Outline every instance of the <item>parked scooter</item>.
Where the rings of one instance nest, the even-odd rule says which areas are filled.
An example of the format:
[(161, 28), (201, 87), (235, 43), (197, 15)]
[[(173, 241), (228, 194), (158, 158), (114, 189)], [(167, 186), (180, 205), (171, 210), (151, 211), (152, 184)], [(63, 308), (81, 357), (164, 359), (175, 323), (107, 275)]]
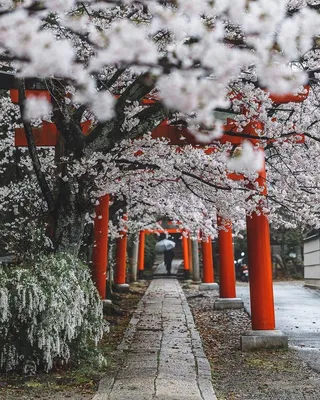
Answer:
[(248, 267), (247, 265), (243, 265), (241, 268), (241, 272), (240, 279), (242, 282), (249, 282), (249, 272)]

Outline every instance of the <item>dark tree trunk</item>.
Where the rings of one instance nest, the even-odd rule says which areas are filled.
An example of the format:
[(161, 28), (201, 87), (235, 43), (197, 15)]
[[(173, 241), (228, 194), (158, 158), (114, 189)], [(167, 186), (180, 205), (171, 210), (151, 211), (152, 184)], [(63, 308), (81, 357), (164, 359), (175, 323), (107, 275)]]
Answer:
[(57, 205), (54, 214), (53, 244), (55, 252), (67, 252), (76, 256), (79, 255), (80, 248), (83, 242), (84, 238), (86, 223), (86, 214), (92, 210), (92, 207), (86, 197), (84, 189), (75, 190), (79, 183), (71, 180), (66, 181), (60, 181)]
[(54, 236), (53, 240), (54, 246), (55, 251), (60, 252), (66, 252), (78, 256), (82, 242), (84, 234), (85, 222), (85, 213), (80, 213), (75, 209), (73, 209), (73, 205), (68, 206), (64, 206), (60, 208), (54, 232)]

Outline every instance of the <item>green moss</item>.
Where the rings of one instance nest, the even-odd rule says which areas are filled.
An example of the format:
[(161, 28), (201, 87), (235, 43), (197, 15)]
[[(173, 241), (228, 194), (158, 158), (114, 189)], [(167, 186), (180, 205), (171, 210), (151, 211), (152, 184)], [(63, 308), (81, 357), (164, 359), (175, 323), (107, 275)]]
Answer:
[(269, 353), (263, 357), (259, 357), (257, 353), (253, 353), (250, 357), (245, 359), (245, 363), (250, 367), (257, 369), (263, 370), (267, 370), (279, 372), (286, 372), (290, 373), (296, 371), (292, 364), (288, 360), (287, 358), (282, 359), (279, 357), (274, 357)]

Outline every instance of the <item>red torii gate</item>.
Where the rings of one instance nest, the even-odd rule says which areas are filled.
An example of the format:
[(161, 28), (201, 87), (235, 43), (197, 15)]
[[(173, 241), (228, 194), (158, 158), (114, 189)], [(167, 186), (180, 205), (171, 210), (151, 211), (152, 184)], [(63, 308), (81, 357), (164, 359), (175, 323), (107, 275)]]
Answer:
[[(174, 228), (161, 228), (157, 229), (144, 229), (139, 232), (138, 263), (138, 280), (143, 280), (144, 266), (145, 238), (146, 234), (159, 233), (181, 233), (182, 237), (185, 278), (189, 280), (189, 274), (190, 266), (188, 250), (188, 241), (187, 237), (183, 233), (184, 229)], [(116, 288), (120, 291), (124, 291), (128, 289), (128, 286), (126, 282), (126, 257), (127, 237), (127, 233), (124, 231), (120, 231), (120, 236), (117, 240), (116, 261), (116, 268), (114, 281)], [(105, 277), (100, 271), (100, 275), (99, 284), (101, 281), (105, 281)], [(94, 270), (97, 271), (97, 265)], [(107, 215), (105, 217), (107, 220)]]
[[(95, 209), (94, 231), (93, 260), (92, 276), (101, 298), (106, 300), (106, 282), (107, 274), (108, 252), (108, 232), (110, 195), (106, 194), (98, 199)], [(55, 147), (59, 145), (60, 134), (55, 124), (47, 121), (42, 121), (42, 127), (32, 129), (35, 145), (38, 147)], [(15, 147), (27, 147), (28, 145), (25, 133), (23, 128), (15, 128)], [(41, 97), (51, 101), (50, 93), (45, 90), (26, 90), (26, 97)], [(19, 104), (19, 95), (17, 89), (11, 89), (10, 92), (11, 99), (14, 104)], [(81, 126), (84, 135), (88, 135), (91, 121), (85, 121)]]
[[(271, 255), (268, 220), (264, 214), (254, 212), (251, 217), (247, 217), (248, 243), (248, 252), (250, 275), (250, 293), (253, 330), (264, 331), (268, 330), (273, 331), (275, 327), (273, 296)], [(100, 246), (103, 237), (107, 236), (108, 210), (109, 196), (107, 195), (103, 202), (102, 199), (96, 210), (95, 231), (95, 258), (94, 275), (101, 298), (105, 298), (102, 281), (106, 279), (106, 268), (102, 268), (102, 263), (107, 263), (107, 254), (104, 255), (106, 245)], [(220, 253), (225, 255), (220, 261), (220, 297), (229, 299), (235, 297), (234, 261), (233, 259), (231, 222), (227, 222), (227, 229), (219, 231), (219, 241)], [(179, 145), (188, 144), (193, 144), (197, 145), (196, 141), (193, 142), (187, 129), (169, 125), (164, 121), (153, 132), (152, 137), (165, 137), (169, 139), (171, 144)], [(308, 97), (308, 89), (305, 93), (296, 95), (292, 94), (284, 96), (270, 95), (271, 99), (277, 104), (292, 102), (302, 102)], [(242, 132), (257, 137), (248, 139), (255, 142), (260, 140), (255, 131), (263, 126), (254, 125), (258, 122), (248, 123)], [(229, 142), (239, 146), (243, 140), (242, 135), (229, 137), (223, 137), (219, 143)], [(257, 181), (264, 189), (262, 194), (266, 195), (266, 175), (265, 168), (259, 173)], [(207, 256), (204, 265), (204, 275), (207, 276), (210, 263)], [(50, 145), (56, 145), (52, 137), (57, 137), (58, 132), (51, 131), (50, 136)], [(20, 139), (17, 131), (16, 145), (23, 145), (20, 132)], [(234, 127), (233, 120), (228, 120), (225, 130), (230, 130), (230, 125)], [(47, 129), (45, 124), (41, 134), (53, 128), (49, 124)], [(242, 341), (247, 344), (253, 339), (249, 336)], [(140, 235), (141, 241), (141, 250), (144, 242)], [(217, 224), (225, 224), (220, 219)], [(179, 140), (182, 135), (187, 139)], [(104, 219), (104, 225), (100, 221)], [(30, 91), (34, 95), (35, 91)], [(142, 256), (140, 251), (140, 261)], [(209, 253), (205, 250), (204, 254)], [(46, 145), (44, 141), (42, 145)]]
[[(242, 337), (242, 349), (263, 346), (283, 347), (287, 346), (287, 339), (283, 334), (275, 332), (275, 319), (273, 294), (272, 271), (269, 225), (267, 217), (259, 208), (257, 212), (253, 212), (251, 216), (247, 216), (248, 248), (248, 256), (250, 276), (250, 295), (252, 322), (252, 331), (271, 331), (270, 335), (249, 334)], [(218, 216), (218, 225), (224, 225), (225, 229), (219, 230), (220, 266), (220, 300), (216, 304), (217, 308), (230, 307), (230, 300), (235, 300), (235, 278), (231, 221), (224, 221)], [(164, 122), (153, 132), (155, 137), (167, 137), (171, 143), (176, 145), (191, 144), (198, 145), (195, 139), (191, 139), (187, 129), (169, 125)], [(252, 121), (242, 130), (241, 134), (229, 137), (226, 135), (218, 142), (223, 143), (229, 142), (235, 145), (241, 145), (244, 136), (248, 136), (248, 140), (255, 143), (265, 139), (255, 132), (263, 129), (263, 125), (258, 121)], [(277, 104), (292, 102), (298, 103), (304, 101), (308, 95), (309, 88), (305, 87), (305, 93), (284, 95), (285, 96), (270, 95), (271, 99)], [(267, 192), (266, 183), (266, 171), (264, 166), (257, 179), (258, 185), (263, 188), (261, 195), (265, 196)], [(234, 121), (228, 120), (224, 128), (227, 131), (233, 130), (237, 134)], [(304, 143), (304, 138), (303, 134), (296, 134), (296, 143)], [(240, 305), (236, 302), (235, 307)], [(179, 139), (183, 137), (188, 139)]]
[(138, 264), (138, 275), (139, 279), (143, 279), (144, 263), (144, 252), (145, 236), (146, 234), (161, 233), (181, 233), (182, 247), (183, 253), (184, 271), (184, 275), (185, 279), (189, 279), (190, 265), (188, 246), (188, 239), (185, 230), (180, 228), (160, 228), (156, 229), (147, 229), (140, 231), (139, 236), (139, 241)]

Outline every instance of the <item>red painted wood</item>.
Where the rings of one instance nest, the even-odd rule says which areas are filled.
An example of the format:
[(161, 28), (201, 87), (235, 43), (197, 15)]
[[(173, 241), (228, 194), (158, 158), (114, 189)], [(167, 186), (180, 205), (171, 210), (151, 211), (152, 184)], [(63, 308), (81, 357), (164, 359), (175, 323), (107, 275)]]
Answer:
[(110, 196), (107, 194), (99, 199), (99, 203), (96, 207), (96, 215), (94, 223), (94, 236), (93, 259), (92, 275), (97, 289), (102, 299), (106, 299), (106, 285), (107, 275), (108, 253), (108, 235), (109, 213), (109, 204)]
[(218, 217), (218, 226), (220, 227), (224, 226), (226, 230), (222, 229), (219, 230), (218, 235), (219, 253), (220, 269), (219, 273), (220, 277), (220, 298), (236, 298), (236, 286), (235, 271), (234, 256), (232, 238), (232, 227), (231, 222), (227, 221), (225, 224), (221, 217)]
[[(211, 144), (218, 143), (223, 144), (230, 143), (234, 145), (240, 145), (244, 139), (249, 140), (255, 144), (259, 139), (251, 138), (246, 138), (240, 135), (238, 137), (237, 134), (245, 134), (258, 137), (258, 130), (263, 130), (263, 125), (258, 121), (251, 122), (240, 132), (234, 120), (227, 119), (227, 123), (223, 127), (223, 131), (233, 133), (235, 136), (224, 134), (221, 138), (213, 140), (205, 146), (197, 141), (196, 137), (185, 127), (181, 127), (172, 125), (168, 125), (168, 121), (166, 119), (152, 131), (152, 138), (164, 138), (168, 139), (170, 145), (182, 146), (187, 145), (199, 146), (199, 148), (206, 147)], [(215, 152), (214, 148), (210, 147), (206, 149), (206, 153), (209, 154)]]
[[(257, 212), (253, 212), (251, 216), (247, 216), (246, 220), (247, 224), (248, 265), (249, 269), (250, 295), (251, 309), (252, 329), (257, 330), (271, 330), (275, 329), (275, 318), (273, 293), (272, 270), (271, 252), (270, 239), (269, 224), (267, 216), (263, 214), (261, 209)], [(264, 188), (262, 194), (267, 196), (266, 177), (265, 165), (263, 170), (259, 172), (259, 176), (256, 181)]]
[[(37, 147), (54, 147), (58, 144), (57, 143), (59, 136), (57, 132), (47, 131), (45, 131), (41, 128), (33, 128), (32, 130), (35, 143)], [(16, 128), (15, 131), (15, 146), (18, 147), (26, 147), (28, 146), (27, 141), (24, 130), (23, 128)]]
[(307, 99), (307, 98), (309, 94), (310, 87), (311, 86), (307, 85), (304, 88), (304, 93), (300, 93), (296, 94), (290, 93), (282, 95), (274, 94), (269, 94), (270, 99), (275, 103), (278, 104), (283, 104), (291, 102), (298, 103), (300, 103)]
[(271, 330), (275, 329), (275, 320), (272, 277), (272, 270), (270, 240), (269, 225), (267, 217), (262, 212), (259, 216), (255, 211), (250, 217), (247, 217), (247, 237), (250, 292), (252, 330)]
[[(55, 124), (47, 121), (42, 121), (42, 128), (33, 128), (32, 131), (36, 146), (41, 147), (55, 147), (59, 139), (60, 135)], [(27, 147), (27, 140), (25, 134), (24, 128), (15, 128), (15, 147)], [(88, 135), (90, 131), (91, 121), (86, 121), (80, 124), (84, 135)]]
[(187, 237), (183, 235), (182, 238), (183, 256), (184, 265), (184, 269), (185, 271), (189, 271), (190, 269), (189, 250), (189, 246), (188, 239)]
[[(167, 120), (165, 120), (152, 131), (152, 138), (165, 138), (169, 140), (169, 144), (177, 146), (191, 145), (204, 147), (202, 143), (199, 143), (193, 134), (184, 126), (169, 125)], [(257, 130), (263, 128), (262, 124), (257, 121), (252, 121), (240, 132), (235, 123), (232, 119), (228, 119), (223, 128), (226, 133), (220, 138), (212, 141), (211, 143), (215, 143), (219, 142), (221, 144), (230, 143), (234, 145), (240, 145), (244, 139), (242, 135), (237, 136), (237, 133), (242, 134), (249, 134), (252, 136), (258, 136)], [(281, 96), (275, 95), (270, 95), (271, 99), (278, 104), (285, 103), (289, 101), (300, 102), (306, 99), (310, 88), (306, 86), (306, 93), (297, 95), (291, 94)], [(43, 137), (40, 132), (35, 133), (40, 146), (55, 146), (57, 139), (54, 138), (52, 132), (50, 138), (46, 135), (50, 129), (47, 124), (43, 126)], [(50, 102), (50, 95), (48, 91), (42, 90), (26, 90), (27, 97), (33, 96), (40, 97), (44, 97)], [(23, 133), (18, 131), (16, 141), (16, 146), (26, 146), (26, 141), (23, 140)], [(18, 103), (18, 90), (13, 88), (10, 92), (11, 98), (14, 103)], [(89, 134), (90, 121), (86, 121), (83, 125), (83, 130), (84, 134)], [(147, 98), (143, 100), (143, 104), (148, 105), (155, 103), (156, 100), (152, 98)], [(297, 136), (297, 143), (301, 143), (305, 140), (302, 134), (292, 134), (292, 136)], [(205, 153), (210, 154), (215, 151), (213, 148), (206, 148)], [(251, 138), (250, 140), (255, 144), (258, 140)], [(227, 132), (235, 133), (235, 137), (227, 133)], [(241, 97), (241, 93), (236, 96)], [(272, 139), (268, 141), (274, 141)]]
[[(125, 284), (126, 282), (126, 273), (127, 239), (127, 234), (126, 230), (124, 230), (120, 232), (121, 236), (117, 239), (116, 250), (116, 264), (114, 282), (116, 284)], [(124, 219), (126, 219), (126, 216), (124, 216)]]
[(138, 270), (140, 271), (144, 271), (144, 267), (145, 251), (145, 231), (140, 231), (139, 235), (139, 239), (138, 258)]
[(145, 231), (149, 234), (154, 233), (181, 233), (182, 231), (182, 229), (176, 228), (164, 228), (162, 229), (148, 229)]
[(214, 283), (214, 272), (213, 265), (212, 248), (212, 244), (210, 236), (209, 238), (208, 238), (201, 240), (202, 251), (203, 263), (203, 283)]
[[(50, 93), (46, 90), (28, 90), (27, 88), (26, 92), (26, 96), (27, 98), (34, 97), (40, 97), (45, 98), (48, 102), (52, 102), (51, 101)], [(19, 94), (18, 89), (10, 89), (10, 93), (11, 101), (15, 104), (19, 104)]]

